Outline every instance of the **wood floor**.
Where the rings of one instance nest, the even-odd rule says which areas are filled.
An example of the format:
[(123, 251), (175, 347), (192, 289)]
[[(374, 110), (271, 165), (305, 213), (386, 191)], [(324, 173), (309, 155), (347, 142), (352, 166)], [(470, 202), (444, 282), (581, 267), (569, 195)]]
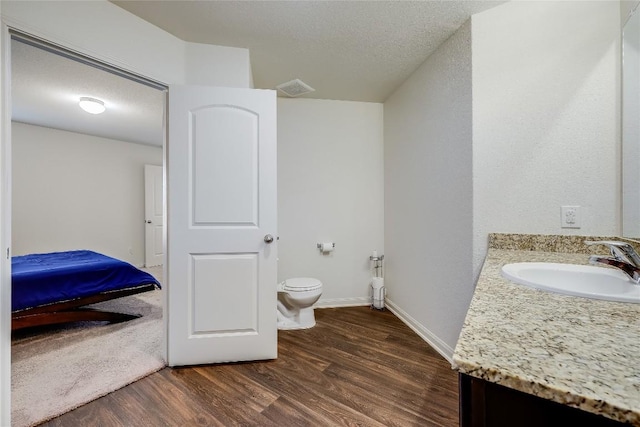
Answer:
[(457, 376), (448, 363), (391, 313), (372, 310), (367, 307), (316, 310), (317, 326), (311, 329), (300, 331), (279, 331), (279, 355), (278, 360), (174, 369), (166, 368), (126, 387), (43, 424), (49, 426), (332, 426), (458, 426), (458, 399)]

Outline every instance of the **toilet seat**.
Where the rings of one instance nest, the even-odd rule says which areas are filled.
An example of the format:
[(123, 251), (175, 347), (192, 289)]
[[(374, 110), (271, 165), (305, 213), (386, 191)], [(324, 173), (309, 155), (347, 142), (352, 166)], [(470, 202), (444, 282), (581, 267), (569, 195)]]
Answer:
[(322, 284), (319, 280), (311, 278), (291, 278), (293, 279), (288, 279), (281, 283), (280, 282), (279, 291), (290, 292), (306, 292), (321, 289)]

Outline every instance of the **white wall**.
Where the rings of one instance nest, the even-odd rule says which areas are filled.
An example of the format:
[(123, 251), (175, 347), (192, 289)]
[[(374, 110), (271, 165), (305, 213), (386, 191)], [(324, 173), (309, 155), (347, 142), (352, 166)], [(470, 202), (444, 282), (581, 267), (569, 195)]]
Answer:
[[(474, 269), (478, 272), (486, 250), (487, 234), (491, 232), (548, 234), (615, 235), (620, 234), (620, 2), (558, 2), (511, 2), (473, 16), (473, 129)], [(580, 205), (582, 212), (582, 229), (561, 229), (560, 224), (560, 205)]]
[[(336, 306), (368, 303), (371, 272), (369, 257), (373, 249), (383, 254), (383, 113), (382, 104), (306, 99), (288, 99), (278, 98), (278, 175), (279, 281), (293, 277), (315, 277), (323, 282), (323, 294), (318, 306)], [(323, 256), (316, 247), (317, 242), (336, 242), (335, 252)]]
[(391, 307), (442, 354), (451, 356), (473, 291), (472, 262), (472, 188), (471, 29), (468, 21), (429, 57), (411, 77), (387, 99), (384, 105), (385, 213), (385, 239), (387, 271), (386, 284)]
[(186, 42), (186, 71), (187, 69), (186, 81), (192, 85), (211, 85), (229, 87), (243, 87), (248, 88), (253, 87), (253, 81), (248, 50), (229, 47)]
[(241, 87), (251, 87), (251, 74), (249, 53), (247, 49), (225, 47), (185, 42), (106, 0), (72, 1), (3, 1), (2, 20), (12, 27), (62, 45), (98, 59), (167, 84), (184, 84)]
[[(610, 235), (620, 234), (620, 2), (509, 2), (472, 17), (472, 25), (465, 25), (418, 69), (385, 103), (385, 242), (387, 254), (387, 286), (392, 305), (445, 356), (455, 344), (486, 251), (488, 232), (555, 234)], [(580, 205), (582, 212), (582, 229), (560, 228), (560, 205)]]
[(12, 125), (13, 154), (12, 246), (14, 255), (81, 249), (95, 250), (142, 267), (144, 261), (144, 164), (162, 165), (162, 148), (130, 143), (19, 123)]

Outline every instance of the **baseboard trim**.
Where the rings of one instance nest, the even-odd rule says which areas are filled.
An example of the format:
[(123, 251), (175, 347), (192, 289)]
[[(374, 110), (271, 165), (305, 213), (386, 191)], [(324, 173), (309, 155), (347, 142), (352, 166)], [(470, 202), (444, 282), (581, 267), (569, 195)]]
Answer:
[(449, 362), (453, 364), (453, 354), (454, 350), (430, 331), (394, 303), (388, 299), (386, 299), (386, 307), (404, 323), (421, 337), (425, 341)]
[(344, 298), (324, 299), (320, 299), (314, 306), (314, 308), (332, 308), (343, 307), (362, 306), (366, 306), (371, 305), (370, 298), (366, 297), (354, 297), (352, 298)]

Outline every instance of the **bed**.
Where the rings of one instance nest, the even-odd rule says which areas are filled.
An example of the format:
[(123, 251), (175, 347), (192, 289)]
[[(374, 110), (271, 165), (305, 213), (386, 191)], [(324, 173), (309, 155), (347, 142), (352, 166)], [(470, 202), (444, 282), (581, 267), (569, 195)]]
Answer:
[(152, 290), (160, 287), (160, 283), (151, 275), (136, 268), (132, 265), (114, 258), (88, 250), (71, 251), (17, 256), (12, 258), (12, 330), (29, 327), (80, 321), (98, 321), (121, 322), (140, 317), (136, 315), (104, 311), (83, 306)]

